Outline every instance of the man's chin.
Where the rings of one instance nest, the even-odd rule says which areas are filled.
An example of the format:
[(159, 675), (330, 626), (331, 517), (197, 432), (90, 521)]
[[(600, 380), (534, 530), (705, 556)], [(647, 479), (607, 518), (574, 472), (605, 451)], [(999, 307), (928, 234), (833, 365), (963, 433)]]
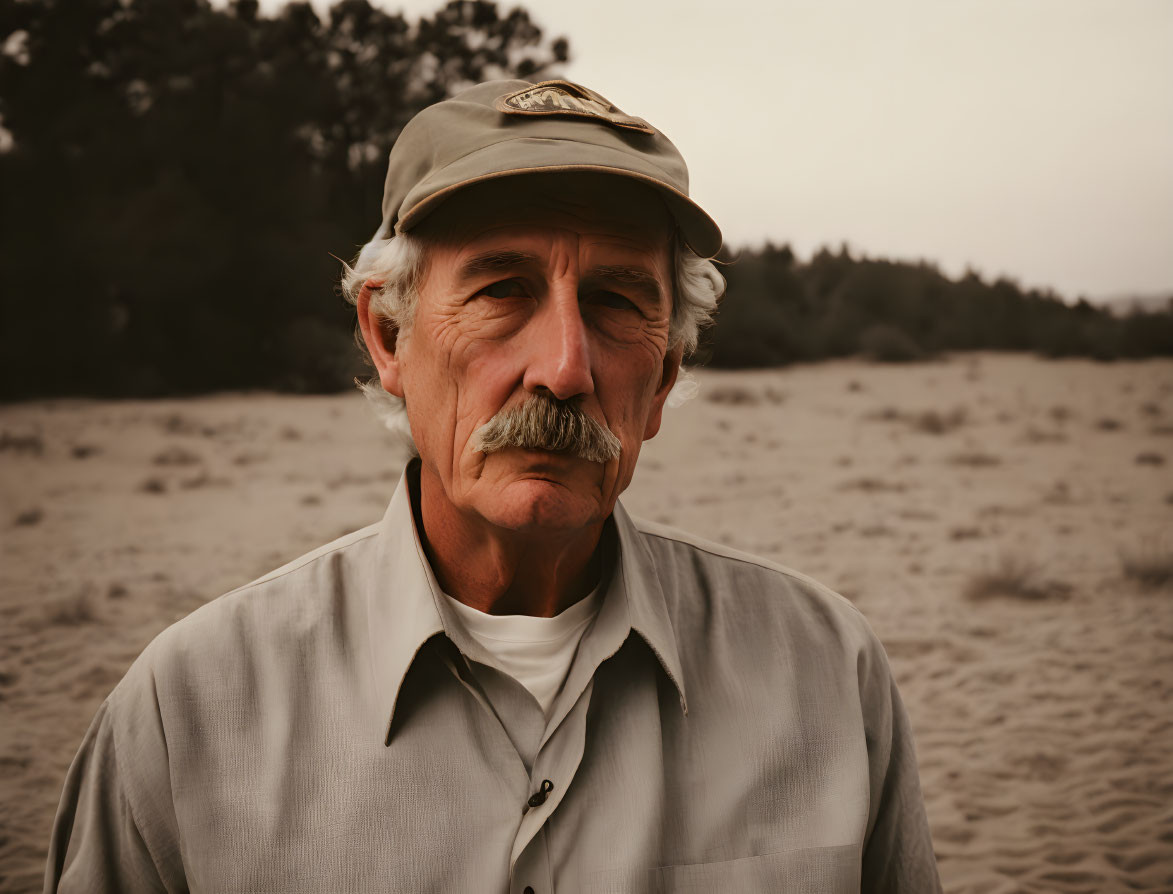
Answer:
[(539, 532), (569, 531), (587, 528), (606, 518), (611, 508), (601, 506), (597, 472), (593, 481), (573, 480), (575, 476), (559, 475), (556, 470), (536, 470), (530, 469), (499, 483), (492, 495), (481, 494), (481, 500), (488, 504), (480, 507), (482, 514), (498, 526), (518, 531)]

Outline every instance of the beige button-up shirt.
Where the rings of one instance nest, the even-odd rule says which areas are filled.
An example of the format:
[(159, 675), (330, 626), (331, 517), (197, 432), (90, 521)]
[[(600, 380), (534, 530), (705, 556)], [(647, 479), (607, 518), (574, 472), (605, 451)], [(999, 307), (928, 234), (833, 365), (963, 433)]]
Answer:
[(909, 725), (882, 648), (861, 614), (845, 599), (785, 568), (663, 527), (633, 520), (617, 505), (606, 536), (615, 557), (598, 616), (581, 643), (547, 723), (536, 700), (465, 633), (442, 598), (414, 527), (408, 475), (404, 475), (382, 522), (345, 537), (202, 607), (155, 638), (100, 708), (68, 773), (50, 846), (45, 891), (342, 892), (854, 892), (939, 892)]

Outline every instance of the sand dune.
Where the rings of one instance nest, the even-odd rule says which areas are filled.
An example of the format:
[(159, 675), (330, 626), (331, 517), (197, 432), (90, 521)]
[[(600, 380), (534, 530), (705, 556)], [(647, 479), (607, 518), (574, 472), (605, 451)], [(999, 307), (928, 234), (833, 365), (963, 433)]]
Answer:
[[(700, 374), (702, 396), (667, 415), (662, 434), (647, 446), (626, 504), (630, 510), (775, 559), (825, 581), (860, 605), (886, 645), (916, 730), (922, 777), (945, 889), (956, 893), (1173, 891), (1173, 584), (1159, 582), (1173, 552), (1173, 362), (1101, 364), (976, 354), (901, 368), (846, 362), (765, 372)], [(68, 763), (100, 701), (151, 637), (203, 602), (381, 514), (396, 481), (389, 445), (358, 395), (303, 398), (259, 394), (154, 402), (38, 402), (0, 410), (0, 890), (38, 890), (50, 822)]]

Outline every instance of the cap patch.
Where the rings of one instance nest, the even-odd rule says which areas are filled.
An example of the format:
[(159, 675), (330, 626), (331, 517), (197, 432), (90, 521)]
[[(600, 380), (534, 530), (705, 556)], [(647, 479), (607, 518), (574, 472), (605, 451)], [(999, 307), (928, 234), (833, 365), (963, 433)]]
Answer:
[(551, 80), (536, 84), (519, 91), (499, 97), (494, 103), (494, 107), (505, 114), (534, 116), (557, 115), (597, 119), (614, 126), (655, 135), (655, 130), (643, 119), (625, 114), (602, 96), (580, 85), (564, 80)]

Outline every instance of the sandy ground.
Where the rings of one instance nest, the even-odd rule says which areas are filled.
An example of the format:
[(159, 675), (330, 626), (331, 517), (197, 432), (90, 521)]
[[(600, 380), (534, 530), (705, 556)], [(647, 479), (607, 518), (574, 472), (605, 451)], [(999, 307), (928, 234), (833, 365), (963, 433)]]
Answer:
[[(1173, 555), (1173, 362), (1103, 364), (975, 354), (937, 363), (892, 367), (846, 362), (765, 372), (702, 374), (700, 397), (667, 415), (664, 431), (647, 446), (625, 503), (630, 510), (775, 559), (823, 580), (859, 604), (885, 643), (916, 730), (922, 777), (943, 879), (949, 892), (1096, 892), (1173, 889), (1173, 587), (1147, 586), (1124, 571), (1123, 558)], [(0, 408), (0, 890), (38, 889), (48, 831), (67, 765), (100, 701), (151, 637), (198, 605), (334, 537), (378, 519), (395, 484), (388, 443), (358, 395), (314, 398), (234, 395), (203, 399), (149, 402), (49, 402)]]

